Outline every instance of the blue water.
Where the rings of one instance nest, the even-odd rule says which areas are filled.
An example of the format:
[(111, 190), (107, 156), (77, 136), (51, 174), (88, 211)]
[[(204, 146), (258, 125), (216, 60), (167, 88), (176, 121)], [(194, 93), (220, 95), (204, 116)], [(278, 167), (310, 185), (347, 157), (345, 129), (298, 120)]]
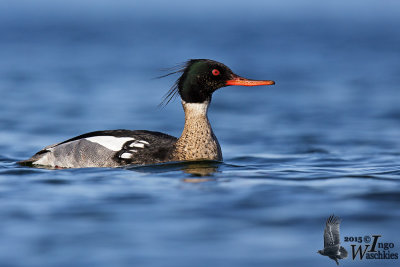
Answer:
[[(49, 0), (42, 0), (32, 3), (5, 0), (0, 5), (0, 228), (0, 266), (336, 266), (333, 261), (316, 253), (323, 245), (324, 220), (333, 212), (342, 218), (341, 231), (342, 244), (350, 252), (350, 243), (343, 242), (344, 236), (382, 235), (383, 242), (394, 242), (393, 252), (400, 253), (400, 207), (400, 6), (397, 1), (385, 1), (385, 6), (377, 1), (339, 1), (325, 5), (317, 1), (248, 1), (241, 3), (204, 1), (192, 4), (175, 1), (136, 3), (129, 1), (71, 1), (56, 4)], [(161, 110), (157, 105), (177, 77), (153, 79), (166, 73), (165, 69), (190, 58), (209, 58), (223, 62), (243, 77), (276, 80), (276, 86), (251, 88), (229, 87), (215, 93), (209, 116), (223, 151), (224, 161), (105, 169), (96, 168), (57, 170), (36, 169), (18, 166), (16, 161), (28, 158), (43, 147), (89, 131), (111, 129), (149, 129), (180, 136), (183, 125), (183, 112), (178, 99)], [(343, 266), (398, 266), (399, 260), (353, 260), (349, 258), (340, 261)]]

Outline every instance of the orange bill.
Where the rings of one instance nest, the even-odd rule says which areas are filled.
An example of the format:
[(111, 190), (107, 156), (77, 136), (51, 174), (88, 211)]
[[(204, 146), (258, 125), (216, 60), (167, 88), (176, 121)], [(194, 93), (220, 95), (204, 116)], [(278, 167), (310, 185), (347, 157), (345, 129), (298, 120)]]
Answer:
[(269, 85), (274, 85), (275, 83), (274, 81), (270, 80), (255, 80), (247, 79), (239, 76), (235, 76), (231, 79), (226, 81), (226, 85), (229, 86), (229, 85), (248, 86), (252, 86)]

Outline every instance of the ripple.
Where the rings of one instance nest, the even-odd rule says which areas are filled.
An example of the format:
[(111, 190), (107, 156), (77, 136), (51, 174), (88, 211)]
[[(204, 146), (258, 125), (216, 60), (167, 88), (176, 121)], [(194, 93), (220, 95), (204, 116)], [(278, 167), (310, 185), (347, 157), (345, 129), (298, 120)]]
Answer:
[(73, 183), (70, 181), (72, 180), (60, 179), (40, 179), (42, 180), (38, 180), (35, 182), (40, 183), (52, 185), (64, 185)]
[(128, 204), (133, 203), (137, 204), (138, 203), (142, 203), (151, 204), (155, 202), (155, 198), (150, 195), (141, 193), (135, 193), (132, 192), (128, 193), (121, 193), (108, 196), (104, 198), (104, 201), (109, 202), (114, 202), (120, 204), (126, 203)]
[[(360, 235), (381, 234), (386, 242), (395, 242), (399, 234), (400, 169), (399, 108), (398, 38), (399, 20), (386, 17), (391, 5), (382, 5), (373, 15), (357, 17), (353, 5), (340, 14), (324, 14), (324, 8), (305, 14), (298, 6), (281, 4), (283, 11), (296, 10), (297, 16), (281, 17), (294, 12), (279, 12), (278, 19), (251, 13), (248, 17), (240, 8), (227, 13), (240, 13), (244, 19), (238, 20), (225, 16), (215, 24), (215, 12), (206, 13), (211, 23), (199, 23), (198, 18), (180, 17), (177, 5), (158, 12), (160, 16), (135, 15), (144, 7), (154, 10), (149, 4), (119, 14), (121, 7), (112, 8), (111, 20), (103, 17), (111, 11), (103, 7), (98, 16), (80, 16), (78, 21), (69, 19), (70, 11), (58, 8), (62, 16), (46, 16), (52, 7), (41, 10), (44, 19), (32, 24), (32, 18), (22, 19), (11, 12), (8, 16), (12, 27), (4, 22), (0, 28), (6, 41), (0, 43), (0, 128), (0, 266), (69, 266), (72, 258), (76, 266), (186, 266), (195, 264), (201, 266), (323, 266), (334, 263), (314, 252), (323, 245), (322, 235), (326, 218), (333, 213), (342, 218), (341, 231), (344, 235)], [(177, 77), (148, 81), (159, 67), (169, 66), (186, 55), (196, 55), (198, 51), (217, 56), (243, 76), (277, 79), (277, 86), (268, 88), (226, 88), (216, 93), (210, 111), (210, 118), (224, 154), (224, 162), (180, 162), (120, 168), (96, 168), (53, 170), (17, 166), (16, 162), (47, 145), (93, 130), (126, 128), (155, 130), (179, 135), (183, 121), (181, 106), (177, 100), (161, 112), (154, 109), (167, 88)], [(342, 265), (364, 266), (366, 262), (347, 259)], [(365, 10), (372, 7), (370, 1), (359, 1)], [(347, 17), (363, 23), (347, 24)], [(397, 266), (397, 262), (385, 261), (382, 265)], [(179, 45), (175, 44), (183, 35), (187, 39)], [(223, 6), (224, 13), (236, 5)]]

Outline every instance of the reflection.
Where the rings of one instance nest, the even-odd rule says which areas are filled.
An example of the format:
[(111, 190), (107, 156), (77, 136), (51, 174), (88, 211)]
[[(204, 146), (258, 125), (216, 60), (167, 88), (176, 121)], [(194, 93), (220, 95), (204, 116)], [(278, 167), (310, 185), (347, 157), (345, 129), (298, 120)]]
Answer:
[[(194, 176), (201, 176), (199, 177), (207, 176), (211, 176), (216, 172), (217, 172), (219, 162), (211, 161), (202, 161), (200, 162), (188, 162), (183, 166), (182, 170), (186, 173), (191, 174)], [(197, 179), (194, 178), (192, 179), (184, 179), (187, 180), (192, 180), (192, 182)], [(213, 179), (209, 179), (207, 180), (211, 180)]]
[[(133, 165), (122, 167), (121, 168), (134, 171), (146, 173), (163, 173), (177, 171), (182, 171), (185, 173), (200, 177), (211, 176), (218, 171), (218, 169), (222, 164), (222, 162), (214, 161), (208, 161), (198, 161), (176, 162), (171, 162), (155, 164), (147, 165)], [(22, 166), (18, 165), (22, 168), (25, 167), (32, 167), (36, 169), (58, 170), (67, 169), (71, 170), (71, 168), (64, 168), (56, 166), (55, 167), (38, 165), (27, 164)], [(195, 182), (195, 179), (184, 179), (188, 182)], [(77, 168), (80, 169), (100, 169), (98, 168)]]
[(185, 178), (181, 180), (186, 183), (193, 183), (193, 184), (206, 182), (215, 181), (217, 180), (214, 178)]
[[(177, 171), (182, 171), (185, 173), (190, 174), (197, 177), (211, 176), (218, 171), (219, 166), (223, 163), (216, 161), (188, 161), (186, 162), (171, 162), (156, 164), (139, 166), (135, 165), (129, 166), (124, 168), (129, 170), (147, 173), (163, 173)], [(186, 182), (191, 182), (200, 181), (200, 180), (185, 178)]]

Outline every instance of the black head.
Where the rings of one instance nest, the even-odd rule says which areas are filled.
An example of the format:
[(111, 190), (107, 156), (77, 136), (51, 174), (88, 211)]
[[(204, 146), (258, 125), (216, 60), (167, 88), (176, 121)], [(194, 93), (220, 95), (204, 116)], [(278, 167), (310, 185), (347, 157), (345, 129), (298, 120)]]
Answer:
[(261, 81), (245, 79), (233, 73), (230, 68), (219, 62), (207, 59), (192, 59), (187, 62), (181, 71), (183, 73), (169, 93), (166, 98), (173, 96), (178, 92), (182, 99), (184, 101), (188, 103), (200, 103), (211, 100), (212, 93), (219, 89), (219, 88), (231, 85), (253, 86), (260, 85), (271, 85), (275, 83), (269, 80)]
[(187, 64), (182, 75), (179, 79), (178, 84), (178, 88), (180, 96), (185, 102), (194, 103), (200, 103), (211, 99), (211, 96), (213, 92), (222, 87), (226, 86), (226, 81), (231, 79), (233, 72), (228, 67), (221, 63), (215, 61), (204, 59), (191, 59)]

